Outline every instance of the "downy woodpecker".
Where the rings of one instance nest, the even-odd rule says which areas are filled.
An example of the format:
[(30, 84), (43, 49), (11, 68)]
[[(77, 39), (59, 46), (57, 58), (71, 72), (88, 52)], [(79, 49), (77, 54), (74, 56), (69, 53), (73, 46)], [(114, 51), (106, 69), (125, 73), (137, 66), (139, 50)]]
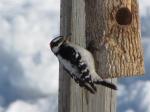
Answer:
[(50, 47), (52, 51), (57, 57), (59, 61), (63, 66), (64, 68), (71, 77), (73, 79), (74, 79), (77, 84), (79, 84), (80, 87), (83, 87), (90, 91), (90, 92), (94, 94), (97, 90), (95, 84), (99, 84), (115, 90), (117, 90), (117, 89), (116, 85), (108, 81), (104, 80), (96, 73), (94, 59), (92, 55), (89, 51), (84, 48), (79, 46), (79, 45), (74, 44), (68, 41), (68, 37), (60, 36), (55, 38), (50, 42)]

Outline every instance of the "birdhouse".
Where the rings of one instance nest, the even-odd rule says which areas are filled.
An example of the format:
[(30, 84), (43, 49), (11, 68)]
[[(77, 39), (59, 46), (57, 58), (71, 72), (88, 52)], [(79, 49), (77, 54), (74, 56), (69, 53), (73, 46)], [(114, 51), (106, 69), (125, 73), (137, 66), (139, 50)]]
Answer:
[(138, 4), (137, 0), (108, 0), (102, 1), (102, 0), (95, 2), (91, 0), (86, 0), (85, 2), (86, 22), (86, 26), (85, 30), (86, 34), (86, 40), (88, 44), (91, 48), (90, 50), (94, 56), (94, 57), (96, 64), (97, 72), (104, 78), (118, 77), (129, 76), (134, 76), (143, 75), (144, 73), (144, 66), (143, 51), (141, 43), (141, 33), (140, 24)]

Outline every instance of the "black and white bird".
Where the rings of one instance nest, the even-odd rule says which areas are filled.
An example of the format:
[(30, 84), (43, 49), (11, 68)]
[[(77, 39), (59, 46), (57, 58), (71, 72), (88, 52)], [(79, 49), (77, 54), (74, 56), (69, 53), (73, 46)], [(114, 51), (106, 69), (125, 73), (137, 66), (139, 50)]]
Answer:
[(83, 87), (88, 90), (92, 93), (94, 94), (97, 90), (95, 84), (99, 84), (115, 90), (117, 90), (117, 87), (112, 83), (108, 81), (102, 79), (96, 72), (95, 68), (95, 64), (94, 59), (92, 55), (89, 51), (78, 45), (72, 43), (68, 41), (68, 39), (69, 37), (60, 36), (55, 38), (50, 42), (50, 47), (52, 51), (57, 57), (59, 61), (63, 66), (64, 68), (71, 77), (72, 78), (74, 79), (77, 84), (79, 84), (80, 87)]

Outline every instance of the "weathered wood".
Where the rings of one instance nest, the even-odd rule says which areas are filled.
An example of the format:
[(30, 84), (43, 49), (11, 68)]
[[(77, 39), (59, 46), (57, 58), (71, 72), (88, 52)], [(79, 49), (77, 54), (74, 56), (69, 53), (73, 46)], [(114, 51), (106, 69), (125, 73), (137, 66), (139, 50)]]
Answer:
[[(98, 87), (98, 92), (94, 95), (93, 95), (85, 90), (86, 89), (81, 89), (74, 81), (69, 79), (64, 71), (60, 68), (59, 95), (59, 112), (116, 112), (116, 96), (115, 91), (109, 89), (101, 86)], [(72, 34), (72, 36), (71, 41), (84, 47), (86, 47), (86, 40), (85, 36), (86, 32), (85, 31), (86, 25), (85, 16), (86, 18), (85, 8), (85, 4), (83, 0), (71, 0), (62, 0), (61, 3), (61, 35), (66, 35), (71, 32)], [(116, 79), (113, 79), (112, 82), (116, 82)], [(72, 3), (72, 8), (70, 7), (71, 5)]]
[[(63, 69), (61, 65), (60, 64), (59, 70), (60, 68), (59, 72), (60, 76), (59, 77), (59, 95), (58, 108), (59, 106), (58, 111), (61, 112), (70, 112), (70, 86), (71, 88), (70, 82), (70, 78), (67, 74)], [(61, 0), (61, 10), (59, 11), (61, 11), (60, 15), (61, 13), (60, 18), (60, 35), (66, 35), (71, 32), (71, 14), (72, 4), (71, 0)]]
[(90, 51), (94, 54), (98, 72), (103, 78), (114, 77), (131, 76), (140, 75), (144, 74), (144, 69), (143, 52), (141, 44), (141, 39), (140, 24), (139, 15), (138, 4), (137, 0), (85, 0), (86, 24), (86, 31), (87, 43), (88, 43), (92, 42), (93, 48), (97, 48), (97, 50)]
[[(105, 78), (125, 76), (144, 74), (142, 49), (140, 41), (140, 31), (138, 9), (138, 5), (136, 0), (61, 0), (61, 25), (60, 27), (61, 35), (66, 35), (72, 33), (71, 41), (81, 46), (90, 48), (93, 55), (96, 63), (96, 67), (98, 74)], [(65, 71), (60, 67), (59, 92), (59, 112), (116, 112), (116, 91), (111, 90), (102, 86), (97, 86), (98, 92), (94, 95), (83, 89), (78, 86), (74, 81), (70, 79)], [(114, 83), (118, 81), (115, 79), (108, 79)]]

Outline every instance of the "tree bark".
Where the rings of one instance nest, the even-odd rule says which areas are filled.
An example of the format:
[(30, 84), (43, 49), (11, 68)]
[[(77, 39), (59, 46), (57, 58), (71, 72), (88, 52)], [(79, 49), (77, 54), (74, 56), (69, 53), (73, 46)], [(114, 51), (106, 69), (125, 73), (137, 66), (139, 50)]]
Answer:
[(87, 44), (92, 43), (93, 47), (98, 49), (90, 51), (94, 54), (98, 72), (103, 78), (130, 76), (143, 75), (144, 73), (143, 48), (142, 50), (141, 41), (141, 34), (138, 4), (137, 0), (93, 0), (95, 1), (89, 0), (85, 0), (86, 23), (86, 32)]
[[(93, 55), (95, 60), (97, 73), (104, 78), (109, 78), (114, 77), (139, 75), (144, 73), (142, 47), (141, 48), (140, 33), (139, 18), (138, 9), (138, 5), (136, 0), (61, 0), (61, 22), (60, 29), (61, 35), (66, 35), (72, 32), (71, 41), (74, 43), (86, 48), (86, 47), (91, 51)], [(63, 70), (61, 66), (60, 67), (59, 92), (59, 112), (116, 112), (116, 91), (110, 89), (99, 85), (97, 86), (98, 90), (96, 94), (93, 95), (84, 89), (80, 88), (73, 80), (69, 78), (67, 73)], [(114, 83), (117, 83), (117, 79), (108, 79)]]

